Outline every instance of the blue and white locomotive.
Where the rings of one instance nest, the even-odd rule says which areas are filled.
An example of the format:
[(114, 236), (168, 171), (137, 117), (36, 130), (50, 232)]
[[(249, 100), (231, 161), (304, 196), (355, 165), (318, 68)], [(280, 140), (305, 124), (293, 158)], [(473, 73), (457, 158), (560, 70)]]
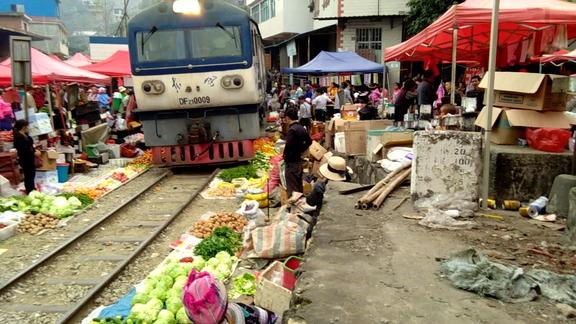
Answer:
[(158, 164), (173, 165), (205, 164), (250, 159), (253, 155), (252, 140), (258, 138), (260, 133), (258, 110), (265, 98), (266, 73), (264, 63), (264, 50), (258, 27), (246, 11), (223, 0), (175, 0), (160, 3), (142, 12), (131, 19), (128, 26), (129, 47), (134, 88), (147, 145), (153, 148), (154, 162)]

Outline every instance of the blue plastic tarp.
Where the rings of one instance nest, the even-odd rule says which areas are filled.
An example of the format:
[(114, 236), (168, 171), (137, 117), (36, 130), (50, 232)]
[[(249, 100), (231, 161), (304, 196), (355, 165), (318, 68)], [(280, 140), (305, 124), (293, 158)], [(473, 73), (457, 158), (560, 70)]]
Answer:
[(303, 74), (339, 73), (374, 73), (378, 72), (382, 73), (384, 70), (384, 66), (366, 59), (353, 52), (348, 51), (342, 52), (330, 52), (322, 51), (313, 59), (305, 65), (295, 68), (283, 68), (282, 73)]

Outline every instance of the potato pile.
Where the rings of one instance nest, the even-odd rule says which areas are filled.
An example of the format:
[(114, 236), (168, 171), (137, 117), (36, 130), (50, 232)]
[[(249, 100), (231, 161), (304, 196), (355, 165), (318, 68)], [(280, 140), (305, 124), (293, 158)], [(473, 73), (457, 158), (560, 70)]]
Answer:
[(221, 227), (228, 227), (234, 231), (241, 233), (247, 223), (246, 217), (235, 213), (221, 213), (212, 216), (207, 220), (201, 220), (195, 223), (193, 227), (190, 229), (190, 233), (195, 236), (199, 238), (205, 238), (211, 235), (214, 229)]
[(57, 227), (59, 220), (56, 218), (51, 216), (40, 214), (35, 215), (29, 215), (24, 218), (20, 223), (18, 227), (20, 232), (32, 234), (36, 234), (45, 229), (53, 229)]

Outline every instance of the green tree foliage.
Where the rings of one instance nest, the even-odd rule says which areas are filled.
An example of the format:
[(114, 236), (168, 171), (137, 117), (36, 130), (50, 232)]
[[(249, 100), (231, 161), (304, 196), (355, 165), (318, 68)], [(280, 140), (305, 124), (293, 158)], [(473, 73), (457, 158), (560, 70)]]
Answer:
[(436, 0), (432, 1), (428, 0), (408, 0), (408, 6), (410, 10), (406, 19), (407, 28), (406, 30), (409, 36), (413, 36), (429, 25), (449, 9), (452, 5), (464, 2), (464, 0)]

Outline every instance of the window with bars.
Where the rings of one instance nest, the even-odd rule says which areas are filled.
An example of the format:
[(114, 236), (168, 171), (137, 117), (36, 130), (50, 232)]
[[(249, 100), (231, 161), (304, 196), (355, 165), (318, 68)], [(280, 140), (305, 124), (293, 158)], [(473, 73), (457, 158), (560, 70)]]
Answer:
[(258, 23), (260, 23), (260, 14), (259, 5), (257, 5), (251, 8), (251, 17)]
[(357, 50), (365, 49), (369, 49), (380, 50), (382, 47), (382, 32), (381, 28), (357, 28), (356, 31), (356, 46)]
[(270, 18), (269, 5), (269, 0), (263, 0), (260, 4), (260, 18), (262, 22), (263, 22), (269, 19)]
[(276, 16), (276, 0), (263, 0), (258, 3), (254, 5), (250, 8), (250, 13), (252, 18), (258, 23), (264, 22)]

